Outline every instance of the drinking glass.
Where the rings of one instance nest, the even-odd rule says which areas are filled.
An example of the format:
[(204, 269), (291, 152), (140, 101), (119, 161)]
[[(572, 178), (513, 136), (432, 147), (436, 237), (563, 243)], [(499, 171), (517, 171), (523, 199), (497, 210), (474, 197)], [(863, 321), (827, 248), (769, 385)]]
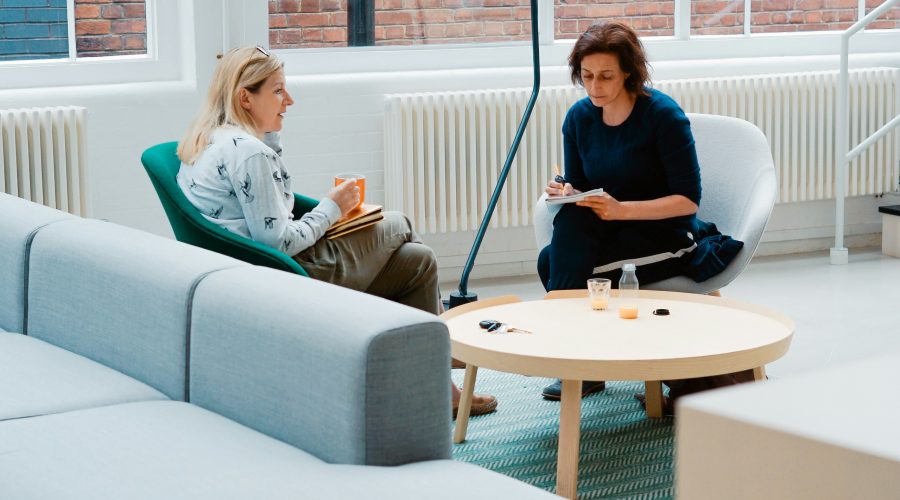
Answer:
[(592, 278), (587, 280), (587, 287), (588, 289), (591, 308), (595, 310), (604, 310), (608, 307), (611, 284), (611, 280), (604, 278)]

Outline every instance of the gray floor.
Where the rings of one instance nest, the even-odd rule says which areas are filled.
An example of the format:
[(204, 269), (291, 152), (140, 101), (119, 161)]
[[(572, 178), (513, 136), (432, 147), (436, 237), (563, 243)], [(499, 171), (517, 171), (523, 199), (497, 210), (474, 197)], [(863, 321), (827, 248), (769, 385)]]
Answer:
[[(793, 318), (797, 326), (791, 349), (785, 357), (767, 367), (768, 375), (773, 379), (889, 352), (900, 352), (900, 259), (885, 257), (876, 249), (850, 250), (850, 264), (843, 266), (830, 266), (827, 252), (756, 258), (734, 282), (722, 290), (723, 296), (767, 306), (781, 311)], [(468, 288), (483, 298), (514, 293), (524, 300), (539, 299), (545, 292), (535, 275), (510, 278), (471, 280)], [(444, 283), (440, 288), (445, 291), (456, 289), (457, 283)]]

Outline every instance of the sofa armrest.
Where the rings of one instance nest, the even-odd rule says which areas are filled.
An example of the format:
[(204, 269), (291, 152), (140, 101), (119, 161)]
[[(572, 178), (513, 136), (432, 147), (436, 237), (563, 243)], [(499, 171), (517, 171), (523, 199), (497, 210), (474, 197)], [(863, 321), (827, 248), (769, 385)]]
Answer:
[(191, 402), (302, 449), (330, 463), (388, 465), (450, 457), (450, 358), (449, 337), (445, 324), (436, 316), (375, 297), (315, 280), (302, 278), (258, 267), (213, 272), (198, 285), (193, 298), (189, 344), (189, 398)]

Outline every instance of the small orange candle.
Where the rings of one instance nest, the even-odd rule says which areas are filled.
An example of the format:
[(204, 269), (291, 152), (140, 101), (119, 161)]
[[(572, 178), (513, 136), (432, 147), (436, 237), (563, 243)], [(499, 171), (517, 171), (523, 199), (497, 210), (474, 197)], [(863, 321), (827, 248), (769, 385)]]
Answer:
[(620, 306), (619, 311), (619, 317), (623, 319), (636, 319), (638, 316), (638, 306), (631, 304), (625, 304)]

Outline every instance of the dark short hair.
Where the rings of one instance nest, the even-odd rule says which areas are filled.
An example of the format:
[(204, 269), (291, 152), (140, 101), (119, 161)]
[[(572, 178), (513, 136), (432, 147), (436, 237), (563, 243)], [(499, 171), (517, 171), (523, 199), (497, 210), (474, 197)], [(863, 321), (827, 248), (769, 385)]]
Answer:
[(613, 21), (594, 23), (581, 35), (575, 43), (569, 57), (569, 65), (573, 84), (583, 85), (581, 74), (581, 63), (586, 56), (598, 53), (606, 53), (615, 55), (623, 72), (628, 73), (629, 77), (624, 82), (625, 89), (635, 95), (642, 95), (646, 94), (644, 87), (649, 81), (649, 73), (647, 59), (642, 45), (635, 31), (623, 23)]

